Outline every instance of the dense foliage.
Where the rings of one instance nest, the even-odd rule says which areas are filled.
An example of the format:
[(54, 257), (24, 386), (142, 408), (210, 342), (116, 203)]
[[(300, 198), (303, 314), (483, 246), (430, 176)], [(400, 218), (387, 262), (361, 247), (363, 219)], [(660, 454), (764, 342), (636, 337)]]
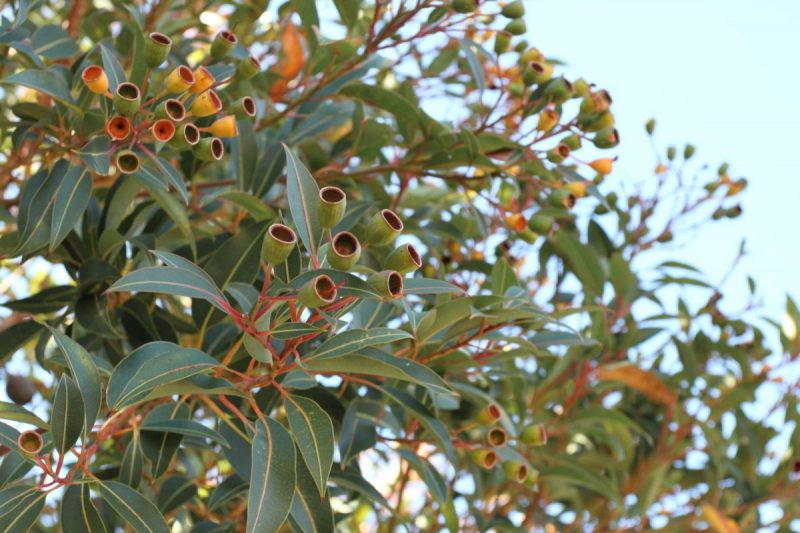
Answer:
[[(601, 152), (619, 144), (609, 93), (582, 79), (565, 80), (557, 63), (525, 41), (525, 1), (456, 0), (242, 2), (128, 2), (21, 0), (0, 10), (0, 46), (3, 316), (0, 349), (7, 400), (0, 404), (0, 529), (4, 531), (299, 531), (430, 530), (471, 531), (709, 529), (722, 533), (771, 525), (787, 532), (800, 510), (794, 451), (800, 443), (796, 389), (775, 377), (800, 354), (800, 313), (791, 301), (784, 329), (723, 307), (723, 292), (690, 265), (668, 260), (671, 243), (684, 241), (702, 223), (739, 216), (737, 199), (747, 182), (693, 163), (694, 147), (666, 150), (651, 178), (624, 193), (602, 182), (615, 161)], [(745, 408), (765, 386), (778, 393), (766, 416)], [(776, 447), (775, 415), (787, 424), (782, 447)]]

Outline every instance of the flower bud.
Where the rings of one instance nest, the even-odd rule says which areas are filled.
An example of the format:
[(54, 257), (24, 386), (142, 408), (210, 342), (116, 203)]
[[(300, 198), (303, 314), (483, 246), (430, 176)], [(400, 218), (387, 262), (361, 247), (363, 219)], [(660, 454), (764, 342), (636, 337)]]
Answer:
[(172, 40), (164, 34), (157, 32), (151, 32), (145, 39), (145, 44), (144, 55), (146, 64), (151, 68), (155, 68), (162, 64), (167, 58), (172, 46)]
[(519, 440), (524, 443), (531, 446), (540, 446), (546, 444), (548, 439), (546, 429), (543, 424), (533, 424), (528, 426), (521, 431)]
[(560, 117), (559, 113), (556, 109), (548, 108), (541, 111), (536, 129), (542, 132), (549, 132), (558, 124)]
[(597, 159), (589, 163), (589, 166), (599, 174), (611, 174), (613, 167), (613, 159), (609, 158), (600, 158), (602, 159)]
[(346, 195), (342, 189), (332, 186), (325, 186), (319, 192), (319, 200), (317, 208), (318, 219), (321, 227), (327, 229), (335, 227), (343, 218), (346, 208)]
[(497, 31), (495, 34), (494, 50), (496, 54), (501, 54), (505, 52), (509, 49), (512, 37), (511, 34), (505, 31)]
[(504, 462), (502, 466), (505, 475), (510, 479), (518, 483), (524, 483), (528, 478), (529, 473), (526, 465), (517, 461), (510, 460)]
[(203, 65), (194, 70), (193, 74), (195, 82), (189, 88), (190, 93), (198, 94), (203, 92), (210, 88), (215, 83), (215, 78), (211, 74)]
[(106, 123), (106, 131), (111, 138), (117, 141), (125, 139), (130, 135), (132, 128), (130, 121), (128, 118), (121, 116), (114, 116)]
[(526, 25), (524, 19), (520, 18), (517, 18), (510, 21), (505, 27), (505, 31), (513, 35), (523, 35), (526, 31)]
[(337, 294), (337, 289), (332, 279), (326, 275), (319, 275), (302, 286), (298, 293), (298, 300), (307, 307), (312, 308), (318, 308), (329, 304), (335, 301)]
[(117, 155), (115, 161), (115, 165), (120, 172), (124, 174), (131, 174), (136, 172), (140, 167), (140, 160), (137, 154), (130, 150), (122, 150)]
[(387, 258), (384, 265), (384, 269), (397, 271), (401, 274), (406, 274), (418, 270), (422, 265), (422, 261), (418, 252), (414, 246), (410, 244), (405, 244), (392, 251)]
[(215, 137), (206, 138), (200, 139), (198, 143), (193, 146), (192, 151), (195, 157), (203, 161), (216, 161), (221, 160), (224, 154), (224, 146), (220, 138)]
[(207, 131), (218, 137), (227, 138), (236, 137), (238, 134), (238, 128), (236, 120), (233, 115), (227, 115), (216, 120), (209, 126), (202, 131)]
[(553, 191), (547, 198), (548, 203), (555, 207), (562, 207), (570, 210), (576, 204), (576, 198), (570, 190), (566, 188), (561, 188)]
[(169, 98), (160, 103), (155, 112), (155, 117), (158, 119), (168, 119), (174, 122), (180, 122), (186, 117), (186, 111), (184, 105), (177, 99)]
[(132, 83), (128, 82), (124, 82), (119, 84), (115, 92), (113, 99), (114, 108), (118, 114), (128, 117), (135, 115), (138, 111), (141, 105), (141, 93), (138, 87)]
[(619, 144), (619, 136), (618, 131), (612, 127), (610, 128), (604, 128), (597, 132), (593, 140), (594, 145), (598, 148), (604, 149), (608, 148), (612, 148)]
[(224, 30), (217, 33), (212, 42), (210, 53), (215, 60), (218, 60), (228, 55), (236, 45), (238, 41), (237, 37), (231, 31)]
[(332, 240), (326, 256), (330, 265), (334, 268), (339, 270), (348, 271), (358, 262), (361, 254), (361, 247), (359, 241), (352, 233), (344, 231), (336, 234)]
[(477, 7), (476, 0), (452, 0), (451, 4), (451, 8), (458, 13), (467, 14), (474, 12)]
[(160, 119), (155, 121), (151, 128), (151, 132), (157, 141), (165, 143), (172, 139), (176, 130), (174, 123), (167, 119)]
[(403, 223), (399, 216), (389, 209), (385, 209), (375, 214), (367, 224), (366, 233), (366, 241), (371, 245), (379, 246), (388, 244), (394, 240), (403, 230)]
[(196, 96), (190, 107), (190, 113), (197, 117), (204, 117), (216, 114), (222, 109), (222, 103), (218, 96), (214, 90), (208, 90)]
[(536, 233), (545, 235), (549, 233), (554, 225), (555, 219), (551, 216), (539, 214), (534, 214), (527, 223), (530, 230)]
[(6, 388), (6, 394), (13, 402), (19, 405), (24, 405), (31, 401), (36, 391), (35, 387), (31, 381), (24, 377), (15, 375), (11, 375), (7, 377)]
[(100, 66), (94, 65), (89, 65), (82, 72), (81, 77), (87, 88), (92, 92), (96, 94), (108, 94), (109, 82), (106, 73)]
[(182, 93), (190, 89), (196, 82), (195, 76), (191, 69), (184, 65), (182, 65), (175, 68), (167, 77), (166, 86), (167, 92), (172, 93)]
[(508, 4), (503, 7), (501, 11), (501, 15), (507, 18), (516, 19), (523, 17), (525, 13), (525, 9), (522, 0), (515, 0)]
[(249, 96), (245, 96), (233, 103), (227, 110), (234, 115), (238, 120), (247, 119), (253, 119), (256, 115), (256, 107), (255, 100)]
[(271, 225), (265, 234), (262, 246), (261, 256), (262, 260), (272, 265), (276, 265), (284, 262), (288, 257), (296, 245), (297, 241), (297, 237), (294, 231), (286, 225), (277, 223)]
[(367, 281), (382, 297), (391, 299), (399, 297), (403, 295), (403, 277), (396, 271), (387, 270), (374, 273), (368, 276)]
[(505, 445), (508, 441), (508, 436), (507, 432), (503, 429), (498, 427), (493, 427), (488, 430), (486, 436), (486, 440), (487, 444), (493, 447), (501, 447)]
[(237, 79), (242, 81), (250, 79), (260, 72), (260, 65), (257, 59), (252, 56), (249, 56), (237, 63), (235, 75)]
[(170, 145), (177, 150), (186, 150), (198, 144), (200, 140), (200, 130), (193, 124), (187, 123), (178, 127), (175, 134), (170, 141)]
[(471, 456), (473, 461), (481, 467), (485, 469), (492, 469), (495, 465), (498, 458), (496, 453), (492, 450), (483, 449), (479, 449), (471, 452)]
[(482, 409), (478, 414), (475, 419), (478, 424), (483, 426), (496, 424), (501, 418), (501, 412), (499, 406), (494, 403), (490, 403)]
[(38, 454), (41, 450), (43, 446), (43, 440), (39, 432), (31, 430), (21, 432), (17, 440), (17, 444), (22, 452), (33, 455)]

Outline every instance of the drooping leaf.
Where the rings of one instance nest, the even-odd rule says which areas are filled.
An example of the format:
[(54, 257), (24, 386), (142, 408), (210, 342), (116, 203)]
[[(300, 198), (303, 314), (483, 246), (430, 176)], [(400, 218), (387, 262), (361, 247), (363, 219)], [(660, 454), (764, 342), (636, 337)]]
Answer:
[(116, 481), (97, 482), (98, 491), (107, 504), (129, 524), (136, 532), (157, 533), (170, 533), (170, 529), (161, 513), (155, 505), (141, 494), (127, 485)]
[(55, 249), (67, 235), (80, 219), (84, 212), (91, 198), (92, 186), (92, 179), (88, 168), (83, 166), (72, 166), (65, 174), (60, 183), (55, 195), (51, 225), (49, 243), (51, 250)]
[(109, 84), (109, 91), (113, 94), (120, 83), (127, 81), (124, 70), (122, 66), (113, 51), (106, 45), (101, 43), (99, 46), (101, 53), (103, 68), (108, 78)]
[(333, 336), (321, 344), (313, 353), (306, 357), (306, 362), (315, 359), (330, 359), (357, 352), (369, 347), (381, 345), (400, 340), (412, 338), (410, 334), (402, 330), (387, 328), (375, 328), (371, 329), (358, 329), (348, 330)]
[(43, 420), (35, 414), (20, 406), (10, 402), (0, 401), (0, 419), (9, 420), (33, 425), (41, 429), (49, 429), (49, 425)]
[(49, 328), (54, 340), (64, 355), (81, 395), (85, 419), (84, 424), (85, 431), (90, 431), (96, 419), (100, 409), (102, 392), (99, 373), (92, 357), (81, 345), (54, 328)]
[(321, 234), (321, 228), (318, 221), (317, 208), (319, 201), (319, 188), (315, 180), (308, 171), (287, 146), (283, 145), (286, 156), (287, 176), (287, 187), (290, 212), (300, 238), (311, 255), (316, 255)]
[(296, 492), (292, 504), (289, 518), (296, 530), (306, 533), (324, 533), (334, 531), (334, 518), (329, 498), (325, 496), (320, 496), (317, 485), (305, 462), (297, 460), (297, 479)]
[(115, 282), (108, 290), (112, 292), (133, 292), (131, 291), (162, 293), (206, 300), (222, 310), (224, 310), (222, 303), (227, 303), (227, 300), (220, 290), (206, 277), (188, 269), (171, 267), (147, 267), (134, 271)]
[(121, 461), (120, 468), (119, 481), (129, 486), (134, 489), (138, 488), (140, 483), (144, 464), (144, 457), (140, 438), (138, 432), (134, 432), (133, 436), (126, 449)]
[(140, 427), (141, 431), (148, 431), (164, 433), (170, 433), (199, 438), (206, 438), (219, 443), (225, 446), (229, 446), (228, 442), (220, 433), (197, 422), (192, 420), (178, 419), (163, 420), (155, 419), (151, 419), (144, 422)]
[(48, 59), (60, 59), (67, 58), (76, 54), (79, 50), (78, 45), (60, 25), (51, 25), (42, 26), (35, 31), (31, 37), (31, 41), (33, 48), (38, 55)]
[(611, 367), (607, 366), (597, 370), (596, 375), (597, 379), (603, 381), (618, 381), (638, 391), (649, 399), (657, 403), (668, 406), (675, 404), (677, 400), (669, 387), (656, 377), (653, 373), (631, 364), (625, 364)]
[(296, 480), (294, 443), (288, 431), (276, 421), (267, 417), (266, 422), (259, 420), (256, 424), (256, 432), (253, 439), (251, 459), (253, 466), (250, 482), (247, 511), (247, 533), (270, 533), (278, 531), (288, 516), (295, 493)]
[(80, 114), (81, 110), (75, 104), (70, 94), (69, 88), (63, 77), (51, 70), (42, 70), (30, 69), (24, 71), (18, 72), (2, 79), (0, 83), (11, 85), (18, 85), (27, 87), (52, 97), (59, 102)]
[(106, 175), (109, 173), (110, 161), (110, 138), (104, 134), (93, 138), (82, 147), (74, 152), (81, 157), (85, 164), (95, 172), (102, 175)]
[(318, 489), (320, 496), (326, 492), (326, 485), (333, 461), (334, 451), (334, 440), (333, 427), (330, 417), (317, 403), (310, 399), (300, 396), (289, 396), (284, 397), (284, 403), (290, 428), (306, 465)]
[(197, 487), (194, 480), (181, 475), (176, 475), (168, 478), (161, 484), (158, 496), (157, 504), (162, 513), (168, 513), (178, 508), (194, 498), (197, 493)]
[(45, 505), (46, 492), (37, 490), (36, 488), (22, 485), (9, 487), (0, 491), (0, 529), (5, 533), (27, 533), (36, 524)]
[(107, 530), (91, 498), (89, 485), (84, 483), (67, 486), (64, 494), (60, 516), (63, 533), (105, 533)]
[(50, 421), (50, 427), (56, 449), (62, 455), (73, 446), (84, 430), (84, 409), (83, 402), (79, 388), (72, 378), (64, 374), (59, 381), (53, 398), (52, 411)]

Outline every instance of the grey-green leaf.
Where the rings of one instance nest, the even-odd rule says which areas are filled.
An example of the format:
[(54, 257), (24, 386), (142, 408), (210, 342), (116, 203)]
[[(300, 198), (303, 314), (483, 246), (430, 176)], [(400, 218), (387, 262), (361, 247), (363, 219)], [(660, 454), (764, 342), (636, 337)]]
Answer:
[(0, 531), (7, 533), (27, 533), (36, 523), (45, 505), (46, 492), (39, 491), (32, 487), (22, 486), (15, 486), (4, 489), (0, 492)]
[(50, 426), (55, 448), (62, 454), (69, 450), (75, 443), (83, 432), (84, 426), (84, 407), (79, 388), (73, 379), (64, 373), (58, 383), (53, 399)]
[(101, 404), (101, 388), (99, 372), (91, 355), (78, 343), (56, 329), (49, 328), (57, 345), (65, 356), (67, 363), (80, 391), (84, 407), (85, 429), (90, 430), (98, 416)]
[(105, 533), (107, 530), (99, 514), (92, 501), (89, 485), (84, 483), (67, 486), (62, 502), (62, 507), (60, 515), (63, 533)]
[(41, 429), (48, 429), (49, 425), (36, 415), (22, 407), (9, 402), (0, 401), (0, 419), (9, 420), (33, 425)]
[(247, 533), (270, 533), (278, 531), (286, 519), (293, 501), (296, 482), (295, 459), (295, 447), (290, 434), (284, 427), (269, 417), (264, 421), (258, 421), (252, 445), (252, 469), (248, 499), (247, 518)]
[(412, 338), (409, 333), (401, 330), (388, 328), (375, 328), (373, 329), (358, 329), (348, 330), (333, 336), (321, 344), (306, 360), (338, 357), (360, 351), (368, 347), (380, 345), (400, 340)]
[(74, 152), (95, 172), (102, 175), (106, 175), (109, 173), (110, 161), (110, 138), (104, 135), (100, 135), (92, 139), (82, 147)]
[(291, 506), (290, 519), (295, 529), (307, 533), (327, 533), (335, 530), (333, 514), (329, 498), (320, 496), (314, 479), (303, 461), (297, 461), (297, 479), (296, 492)]
[(107, 481), (97, 483), (99, 493), (109, 506), (127, 522), (138, 533), (170, 533), (170, 530), (164, 518), (154, 504), (141, 494), (125, 484), (114, 481)]
[(228, 441), (218, 432), (196, 421), (183, 419), (171, 419), (167, 420), (151, 419), (144, 422), (140, 427), (142, 431), (148, 431), (179, 434), (185, 436), (200, 438), (206, 438), (219, 443), (225, 446), (229, 446)]
[(187, 269), (170, 267), (147, 267), (132, 272), (117, 281), (108, 289), (109, 291), (124, 292), (132, 291), (162, 293), (206, 300), (224, 311), (223, 303), (227, 304), (227, 300), (220, 290), (207, 278)]
[(76, 54), (79, 50), (78, 46), (74, 40), (70, 37), (64, 29), (57, 25), (46, 25), (37, 29), (33, 34), (31, 38), (32, 45), (36, 53), (41, 56), (48, 59), (61, 59), (69, 57)]
[(219, 363), (204, 352), (191, 348), (184, 348), (169, 342), (157, 341), (143, 345), (126, 357), (112, 372), (107, 389), (107, 404), (117, 410), (134, 404), (147, 398), (149, 392), (158, 386), (178, 381), (211, 370)]
[(317, 208), (319, 200), (319, 188), (316, 181), (288, 147), (284, 144), (287, 162), (287, 190), (290, 213), (299, 235), (310, 255), (316, 255), (319, 243), (321, 232), (317, 214)]
[(313, 477), (320, 495), (325, 495), (327, 481), (333, 461), (334, 449), (334, 437), (332, 421), (326, 412), (313, 400), (300, 396), (291, 396), (285, 396), (284, 401), (288, 422), (298, 447), (310, 473)]
[(79, 113), (82, 111), (75, 105), (66, 82), (63, 77), (51, 70), (43, 70), (29, 69), (3, 78), (0, 83), (15, 85), (21, 85), (50, 96), (70, 108)]
[(88, 167), (82, 166), (73, 166), (66, 172), (59, 185), (55, 196), (52, 215), (49, 247), (53, 251), (63, 240), (80, 219), (90, 201), (92, 190), (92, 179)]
[(138, 432), (134, 432), (133, 436), (127, 447), (120, 466), (119, 481), (135, 489), (139, 486), (141, 480), (144, 462), (144, 457), (140, 438)]

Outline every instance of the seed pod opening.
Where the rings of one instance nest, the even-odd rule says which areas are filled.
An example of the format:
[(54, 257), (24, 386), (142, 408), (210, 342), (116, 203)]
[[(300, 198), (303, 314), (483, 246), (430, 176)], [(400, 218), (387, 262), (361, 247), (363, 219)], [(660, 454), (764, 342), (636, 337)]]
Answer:
[(420, 255), (416, 248), (411, 244), (404, 244), (392, 251), (387, 258), (385, 265), (386, 270), (396, 270), (401, 274), (405, 274), (418, 270), (422, 265), (422, 260)]
[(361, 253), (361, 246), (356, 236), (349, 232), (339, 232), (333, 238), (330, 247), (326, 256), (330, 264), (335, 268), (341, 270), (350, 270), (359, 260)]
[(276, 223), (271, 225), (266, 232), (262, 246), (262, 259), (271, 265), (275, 265), (284, 262), (291, 252), (297, 242), (297, 237), (295, 233), (292, 229), (285, 225)]
[(397, 298), (403, 295), (403, 277), (396, 271), (388, 270), (371, 274), (367, 279), (368, 283), (383, 297), (392, 299)]
[(137, 113), (139, 109), (141, 101), (141, 93), (138, 87), (132, 83), (128, 82), (123, 82), (118, 85), (114, 97), (114, 106), (117, 112), (121, 115), (129, 117)]
[(84, 83), (91, 92), (98, 94), (106, 94), (109, 88), (109, 84), (107, 76), (104, 70), (100, 66), (94, 65), (89, 65), (82, 72), (81, 77)]
[(156, 32), (150, 32), (145, 41), (145, 52), (144, 50), (145, 61), (150, 68), (154, 68), (162, 64), (167, 58), (172, 46), (172, 40), (162, 33)]
[(503, 463), (503, 470), (507, 477), (519, 483), (523, 483), (528, 479), (529, 471), (528, 467), (524, 464), (514, 461), (507, 461)]
[(508, 439), (508, 435), (506, 431), (498, 427), (494, 427), (489, 430), (486, 435), (486, 440), (489, 445), (493, 447), (502, 447), (507, 443)]
[(216, 35), (212, 42), (211, 51), (211, 56), (216, 59), (220, 59), (230, 53), (236, 45), (238, 41), (237, 37), (231, 32), (227, 30), (223, 30), (216, 34)]
[(213, 137), (200, 139), (194, 146), (192, 150), (193, 154), (199, 159), (205, 161), (217, 161), (223, 158), (224, 152), (224, 146), (220, 138)]
[(167, 91), (171, 93), (181, 93), (193, 87), (196, 82), (195, 76), (192, 70), (188, 67), (182, 64), (171, 72), (167, 79)]
[(17, 440), (17, 443), (20, 449), (25, 452), (31, 454), (37, 454), (43, 448), (43, 440), (40, 434), (37, 431), (29, 430), (21, 432)]
[(492, 450), (479, 449), (472, 452), (472, 457), (476, 464), (480, 466), (485, 469), (492, 469), (496, 465), (498, 458), (497, 454)]
[(324, 228), (332, 228), (338, 224), (344, 215), (346, 208), (346, 196), (343, 190), (337, 187), (327, 186), (321, 189), (319, 193), (319, 202), (317, 207), (319, 224)]
[(156, 117), (168, 119), (174, 122), (180, 122), (185, 118), (186, 110), (183, 104), (177, 99), (170, 98), (165, 100), (161, 103), (156, 111)]
[(128, 118), (121, 116), (116, 116), (110, 119), (106, 125), (106, 131), (113, 140), (121, 140), (125, 139), (130, 135), (132, 127)]
[(211, 73), (203, 66), (200, 66), (193, 72), (194, 82), (190, 88), (190, 92), (197, 94), (205, 91), (211, 87), (214, 83), (215, 79)]
[(151, 128), (151, 132), (158, 142), (167, 142), (172, 139), (175, 133), (175, 126), (173, 122), (167, 119), (160, 119), (155, 122)]
[(479, 413), (476, 418), (477, 423), (481, 425), (489, 425), (497, 423), (501, 417), (501, 413), (500, 409), (498, 405), (494, 403), (490, 403), (482, 409)]
[(140, 166), (140, 160), (136, 153), (130, 150), (124, 150), (119, 152), (116, 158), (116, 166), (119, 171), (124, 174), (131, 174), (136, 172)]
[(190, 110), (193, 115), (199, 117), (206, 117), (218, 113), (222, 108), (222, 102), (214, 90), (208, 90), (198, 95), (192, 103)]
[(404, 227), (403, 223), (399, 216), (389, 209), (383, 209), (370, 220), (367, 226), (367, 240), (370, 244), (379, 246), (387, 244), (391, 242), (400, 234)]
[(326, 275), (320, 275), (304, 284), (298, 293), (298, 300), (307, 307), (312, 308), (318, 308), (329, 304), (335, 301), (337, 294), (336, 286), (332, 279)]
[(260, 64), (257, 59), (252, 56), (248, 56), (247, 58), (238, 62), (236, 69), (236, 77), (241, 80), (246, 80), (251, 78), (257, 74), (260, 70)]

